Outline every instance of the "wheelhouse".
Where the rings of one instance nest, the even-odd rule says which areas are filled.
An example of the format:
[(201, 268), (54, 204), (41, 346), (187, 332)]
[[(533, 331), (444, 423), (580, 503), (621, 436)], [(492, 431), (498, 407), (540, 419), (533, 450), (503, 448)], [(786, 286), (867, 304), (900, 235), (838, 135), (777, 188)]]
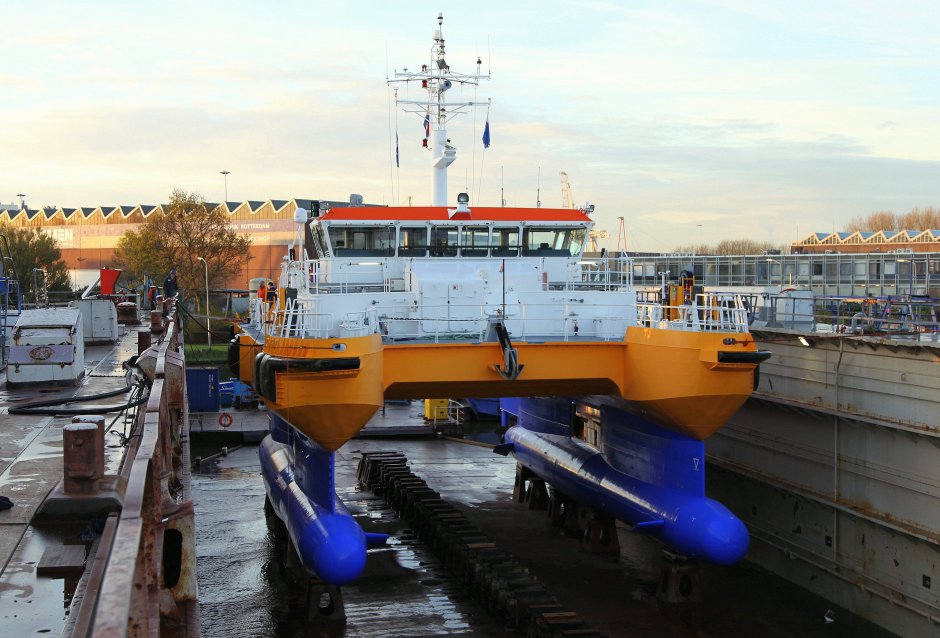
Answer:
[[(358, 218), (351, 208), (332, 210), (309, 224), (311, 239), (308, 245), (309, 258), (320, 259), (351, 257), (420, 258), (447, 257), (485, 258), (528, 257), (581, 257), (592, 222), (582, 211), (556, 211), (540, 220), (489, 219), (483, 216), (467, 219), (445, 218), (446, 209), (437, 209), (442, 219), (424, 218), (388, 220)], [(372, 217), (384, 208), (360, 209)]]

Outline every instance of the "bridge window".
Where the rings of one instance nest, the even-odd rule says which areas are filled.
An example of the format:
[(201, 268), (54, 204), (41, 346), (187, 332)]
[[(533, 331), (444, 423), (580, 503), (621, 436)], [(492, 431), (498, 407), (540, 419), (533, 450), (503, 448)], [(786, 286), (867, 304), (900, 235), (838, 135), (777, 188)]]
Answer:
[(342, 226), (330, 225), (328, 232), (335, 256), (391, 256), (394, 252), (394, 246), (395, 230), (394, 226)]
[(464, 226), (462, 230), (461, 239), (461, 255), (471, 257), (483, 257), (487, 256), (488, 252), (489, 232), (487, 227), (483, 226)]
[(436, 256), (441, 257), (457, 257), (458, 237), (457, 226), (432, 226), (431, 235), (432, 240), (430, 248), (432, 257)]
[(428, 247), (428, 237), (427, 228), (423, 226), (407, 227), (402, 226), (399, 231), (399, 248), (398, 252), (399, 256), (414, 257), (422, 257), (426, 256)]
[(517, 256), (519, 248), (519, 231), (518, 227), (506, 228), (497, 227), (493, 229), (492, 244), (492, 256), (501, 257)]
[(571, 256), (580, 254), (585, 235), (585, 229), (581, 227), (574, 228), (570, 227), (547, 227), (543, 228), (533, 227), (525, 229), (523, 239), (524, 254), (538, 256)]

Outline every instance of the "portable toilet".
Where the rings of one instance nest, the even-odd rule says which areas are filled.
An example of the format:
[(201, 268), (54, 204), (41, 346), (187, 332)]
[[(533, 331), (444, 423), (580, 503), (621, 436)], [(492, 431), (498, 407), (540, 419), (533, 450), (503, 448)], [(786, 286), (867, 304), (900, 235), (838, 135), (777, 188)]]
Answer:
[(13, 330), (7, 370), (7, 386), (11, 388), (32, 384), (75, 385), (84, 375), (84, 351), (83, 328), (81, 313), (77, 308), (42, 308), (22, 311)]

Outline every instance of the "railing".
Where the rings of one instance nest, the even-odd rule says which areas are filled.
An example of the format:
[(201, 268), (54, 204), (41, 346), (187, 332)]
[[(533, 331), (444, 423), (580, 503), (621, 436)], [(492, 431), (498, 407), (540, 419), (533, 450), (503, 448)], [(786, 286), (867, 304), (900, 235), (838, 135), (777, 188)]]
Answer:
[[(353, 337), (379, 332), (389, 340), (428, 339), (435, 341), (461, 339), (483, 340), (491, 322), (503, 319), (502, 306), (490, 304), (411, 304), (396, 306), (373, 305), (362, 311), (348, 312), (338, 321), (333, 314), (317, 312), (318, 303), (289, 299), (282, 309), (279, 301), (267, 302), (256, 300), (252, 307), (252, 325), (269, 336), (302, 338)], [(566, 302), (542, 304), (511, 304), (504, 319), (516, 338), (525, 339), (530, 336), (559, 338), (566, 341), (577, 337), (607, 340), (620, 340), (634, 313), (634, 304), (604, 304), (602, 313), (585, 313), (587, 309), (596, 310), (601, 307)]]
[(650, 303), (638, 304), (638, 326), (685, 331), (728, 332), (743, 333), (748, 332), (748, 306), (740, 295), (707, 293), (694, 296), (693, 303), (679, 306), (668, 306)]
[(907, 295), (884, 297), (816, 297), (807, 291), (797, 291), (778, 295), (750, 295), (749, 300), (752, 327), (771, 327), (822, 333), (875, 334), (906, 339), (913, 338), (935, 340), (940, 340), (940, 302), (930, 298)]
[(266, 334), (271, 336), (305, 338), (354, 337), (378, 332), (389, 342), (420, 340), (434, 342), (462, 340), (486, 341), (491, 337), (487, 333), (494, 322), (503, 321), (514, 338), (523, 341), (533, 338), (541, 339), (609, 341), (622, 339), (628, 325), (674, 330), (742, 333), (748, 331), (749, 306), (740, 295), (706, 293), (696, 297), (691, 305), (665, 306), (656, 303), (588, 304), (567, 302), (542, 304), (518, 303), (507, 305), (505, 317), (499, 304), (410, 304), (394, 306), (374, 305), (363, 311), (346, 313), (340, 320), (327, 313), (316, 312), (303, 301), (288, 300), (284, 309), (277, 302), (258, 304), (267, 310)]
[(171, 312), (158, 343), (140, 355), (139, 364), (152, 382), (146, 410), (139, 413), (120, 471), (120, 483), (126, 484), (122, 511), (108, 517), (88, 579), (87, 592), (97, 591), (97, 596), (87, 594), (67, 635), (73, 638), (143, 636), (200, 636), (197, 598), (194, 513), (190, 494), (187, 433), (188, 411), (185, 399), (185, 364), (182, 352), (182, 334), (175, 319), (175, 310)]
[[(347, 294), (394, 291), (396, 282), (407, 290), (413, 290), (415, 285), (411, 272), (403, 267), (406, 262), (425, 259), (421, 258), (396, 258), (390, 262), (387, 257), (378, 257), (371, 261), (364, 257), (360, 259), (342, 259), (338, 258), (289, 262), (287, 268), (289, 285), (300, 290), (306, 289), (312, 294)], [(565, 263), (566, 279), (549, 280), (548, 275), (551, 269), (546, 268), (546, 259), (534, 255), (529, 257), (512, 257), (512, 261), (521, 260), (536, 261), (539, 265), (538, 275), (544, 283), (545, 289), (558, 290), (616, 290), (633, 285), (633, 275), (629, 259), (623, 256), (613, 257), (554, 259), (554, 263)], [(475, 257), (433, 257), (428, 259), (443, 263), (465, 263)], [(402, 264), (402, 272), (393, 272), (392, 266), (397, 262)], [(486, 262), (499, 263), (500, 258), (487, 258)], [(572, 264), (576, 269), (569, 269)]]

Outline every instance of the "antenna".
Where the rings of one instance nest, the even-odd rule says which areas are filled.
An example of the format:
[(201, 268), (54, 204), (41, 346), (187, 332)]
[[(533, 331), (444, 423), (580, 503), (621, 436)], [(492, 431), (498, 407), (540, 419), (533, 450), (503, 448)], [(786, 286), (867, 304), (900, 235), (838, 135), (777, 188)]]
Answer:
[[(453, 72), (445, 58), (445, 39), (442, 32), (443, 16), (440, 12), (437, 17), (438, 28), (433, 32), (430, 64), (422, 64), (419, 71), (408, 71), (407, 67), (400, 72), (396, 71), (389, 84), (418, 82), (426, 92), (426, 99), (417, 100), (405, 99), (395, 101), (404, 111), (415, 114), (423, 121), (425, 134), (423, 145), (432, 150), (432, 206), (447, 206), (447, 169), (456, 159), (457, 147), (448, 139), (446, 125), (448, 120), (474, 107), (488, 106), (488, 102), (462, 101), (457, 97), (455, 101), (446, 100), (445, 93), (458, 84), (463, 89), (466, 85), (477, 86), (481, 80), (488, 80), (490, 76), (481, 74), (482, 61), (478, 56), (476, 73), (468, 74)], [(463, 91), (451, 91), (448, 95), (458, 94), (463, 96)]]
[(501, 165), (501, 207), (506, 207), (506, 201), (504, 193), (504, 167), (505, 166)]
[(541, 165), (538, 166), (537, 189), (536, 208), (541, 208), (540, 193), (540, 179)]

